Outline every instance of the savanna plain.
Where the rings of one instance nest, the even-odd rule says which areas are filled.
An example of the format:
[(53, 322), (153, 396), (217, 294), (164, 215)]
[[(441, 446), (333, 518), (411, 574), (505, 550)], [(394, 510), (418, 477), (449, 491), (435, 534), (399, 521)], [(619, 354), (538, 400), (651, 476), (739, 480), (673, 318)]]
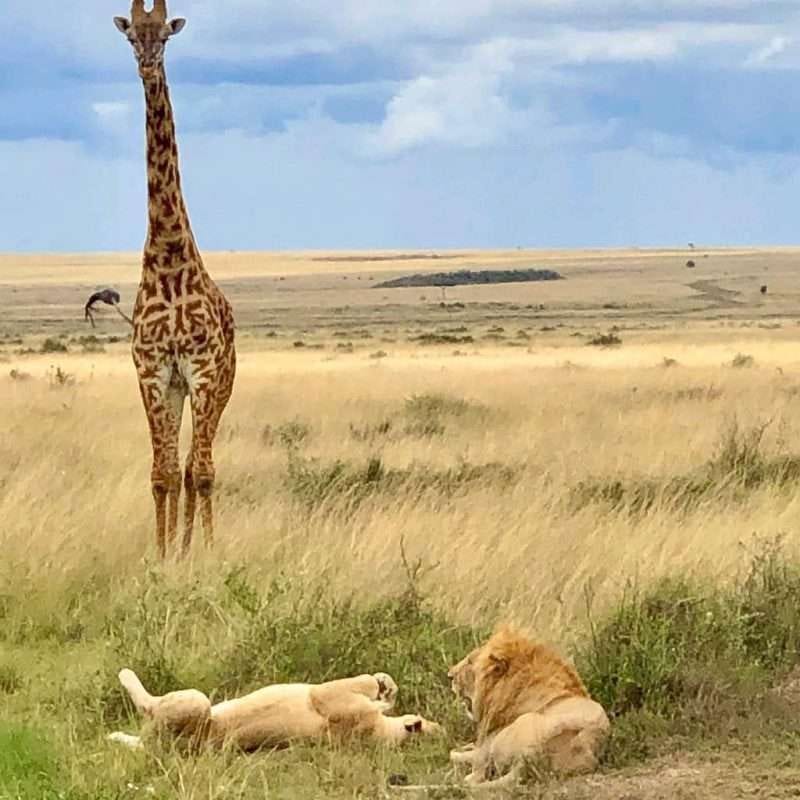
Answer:
[[(83, 318), (83, 302), (96, 288), (117, 287), (129, 312), (138, 278), (137, 255), (0, 257), (0, 798), (87, 800), (386, 797), (389, 775), (446, 785), (435, 797), (466, 797), (447, 761), (449, 749), (472, 740), (470, 724), (448, 689), (447, 670), (500, 622), (516, 622), (573, 658), (592, 693), (612, 715), (613, 735), (598, 774), (566, 780), (535, 774), (516, 794), (536, 798), (790, 798), (800, 792), (800, 250), (697, 249), (396, 253), (207, 254), (206, 265), (233, 303), (238, 323), (239, 376), (217, 440), (217, 542), (208, 552), (198, 530), (190, 559), (159, 564), (154, 555), (149, 440), (129, 352), (129, 328), (109, 310), (91, 327)], [(275, 682), (323, 680), (362, 672), (389, 671), (400, 685), (399, 711), (419, 712), (444, 724), (447, 735), (391, 750), (368, 744), (299, 746), (247, 756), (230, 751), (187, 756), (162, 743), (136, 753), (105, 742), (106, 733), (140, 727), (115, 675), (126, 665), (156, 694), (191, 685), (220, 700)], [(554, 269), (564, 280), (445, 287), (431, 272)], [(384, 280), (427, 274), (429, 286), (377, 288)]]

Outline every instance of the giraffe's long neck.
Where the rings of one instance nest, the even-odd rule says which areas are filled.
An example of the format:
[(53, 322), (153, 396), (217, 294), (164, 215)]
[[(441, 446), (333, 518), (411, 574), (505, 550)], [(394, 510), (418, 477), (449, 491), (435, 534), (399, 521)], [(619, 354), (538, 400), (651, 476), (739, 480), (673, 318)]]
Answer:
[(157, 270), (172, 271), (188, 263), (200, 262), (181, 187), (177, 142), (173, 112), (163, 64), (155, 76), (144, 79), (146, 109), (148, 204), (148, 234), (145, 249), (145, 265)]

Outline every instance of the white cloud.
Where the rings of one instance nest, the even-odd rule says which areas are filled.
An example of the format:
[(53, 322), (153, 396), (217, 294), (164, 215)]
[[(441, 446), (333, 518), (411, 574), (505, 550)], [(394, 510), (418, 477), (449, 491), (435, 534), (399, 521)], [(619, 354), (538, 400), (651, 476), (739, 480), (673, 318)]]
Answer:
[(502, 140), (513, 129), (515, 114), (503, 92), (503, 78), (512, 72), (513, 66), (506, 46), (483, 46), (473, 50), (468, 60), (451, 66), (441, 74), (435, 76), (425, 75), (407, 83), (387, 105), (385, 118), (373, 143), (374, 151), (391, 154), (426, 143), (450, 144), (469, 147), (493, 144)]
[(129, 103), (120, 101), (112, 102), (93, 102), (92, 109), (96, 115), (103, 120), (116, 119), (127, 116), (131, 110)]
[(784, 52), (791, 43), (791, 38), (784, 36), (774, 36), (767, 45), (751, 53), (747, 58), (745, 62), (745, 67), (757, 67), (762, 66)]

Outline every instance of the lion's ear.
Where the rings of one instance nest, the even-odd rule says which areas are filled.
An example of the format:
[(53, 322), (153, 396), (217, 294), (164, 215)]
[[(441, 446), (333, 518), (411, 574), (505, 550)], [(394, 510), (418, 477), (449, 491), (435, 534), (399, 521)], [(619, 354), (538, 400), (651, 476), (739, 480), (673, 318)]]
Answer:
[(490, 667), (492, 674), (499, 676), (505, 675), (507, 673), (509, 666), (509, 662), (505, 659), (490, 653), (489, 657)]

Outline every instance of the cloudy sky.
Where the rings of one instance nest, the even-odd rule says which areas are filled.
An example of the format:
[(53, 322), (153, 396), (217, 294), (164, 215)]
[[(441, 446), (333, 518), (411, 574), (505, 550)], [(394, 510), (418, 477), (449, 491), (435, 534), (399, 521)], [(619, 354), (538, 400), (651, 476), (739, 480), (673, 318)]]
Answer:
[[(188, 17), (188, 26), (168, 45), (167, 62), (178, 126), (185, 192), (199, 244), (206, 249), (245, 249), (509, 247), (790, 243), (800, 241), (800, 3), (793, 0), (278, 0), (172, 0), (171, 15)], [(140, 248), (146, 231), (142, 91), (129, 45), (112, 25), (112, 15), (128, 13), (128, 3), (105, 0), (5, 0), (0, 25), (0, 250), (123, 250)]]

